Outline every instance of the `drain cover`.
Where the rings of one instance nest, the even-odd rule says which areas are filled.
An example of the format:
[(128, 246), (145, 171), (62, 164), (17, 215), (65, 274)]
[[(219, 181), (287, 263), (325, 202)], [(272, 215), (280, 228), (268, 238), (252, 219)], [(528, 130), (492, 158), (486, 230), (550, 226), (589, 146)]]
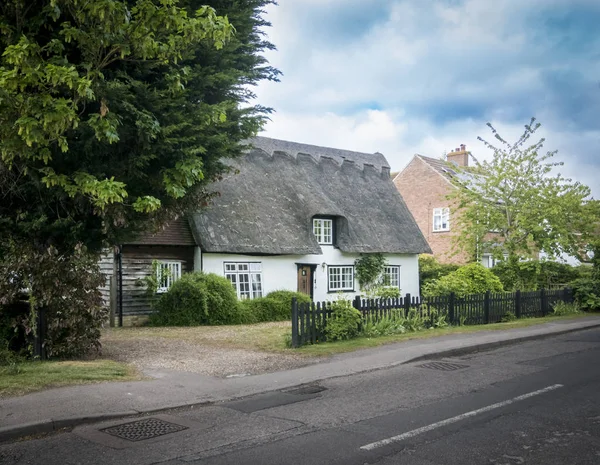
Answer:
[(300, 395), (304, 395), (317, 394), (328, 389), (324, 387), (319, 385), (306, 385), (308, 386), (303, 386), (289, 390), (284, 391), (289, 394)]
[(447, 362), (430, 362), (424, 364), (418, 365), (418, 367), (431, 369), (443, 371), (453, 371), (462, 369), (470, 367), (467, 365)]
[(155, 418), (154, 417), (122, 424), (100, 430), (106, 433), (124, 439), (131, 441), (141, 441), (188, 429), (188, 427), (168, 422)]

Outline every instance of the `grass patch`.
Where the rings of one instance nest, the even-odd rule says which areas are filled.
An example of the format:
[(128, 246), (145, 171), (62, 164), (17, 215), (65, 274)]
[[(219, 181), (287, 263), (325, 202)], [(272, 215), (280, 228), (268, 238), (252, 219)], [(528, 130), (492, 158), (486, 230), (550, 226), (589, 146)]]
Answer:
[(110, 360), (94, 360), (92, 361), (49, 361), (45, 362), (33, 361), (25, 361), (18, 364), (16, 368), (10, 367), (0, 367), (0, 398), (22, 395), (32, 392), (50, 388), (78, 384), (97, 383), (107, 381), (127, 381), (141, 379), (140, 375), (130, 366)]
[(417, 332), (409, 332), (401, 334), (371, 338), (361, 337), (354, 339), (329, 343), (304, 346), (296, 350), (307, 356), (326, 356), (355, 351), (403, 341), (419, 339), (428, 339), (447, 335), (471, 333), (486, 331), (503, 330), (527, 327), (552, 322), (581, 318), (590, 315), (584, 314), (576, 314), (578, 315), (560, 316), (550, 316), (538, 318), (529, 318), (500, 323), (483, 325), (458, 326), (424, 330)]
[(157, 338), (174, 339), (208, 347), (236, 349), (255, 350), (266, 352), (280, 352), (289, 351), (284, 344), (284, 338), (286, 334), (291, 332), (291, 321), (243, 325), (215, 326), (177, 327), (137, 327), (111, 328), (104, 331), (102, 337), (102, 344), (107, 348), (113, 341), (134, 340), (151, 341)]
[(525, 327), (551, 322), (578, 318), (588, 316), (585, 314), (560, 317), (550, 316), (542, 318), (521, 319), (509, 322), (486, 325), (451, 327), (372, 338), (362, 337), (350, 340), (305, 346), (299, 349), (286, 348), (284, 341), (286, 336), (291, 330), (291, 322), (264, 323), (249, 325), (187, 327), (136, 327), (107, 329), (103, 334), (102, 343), (106, 348), (113, 342), (128, 340), (146, 341), (150, 343), (157, 338), (174, 339), (217, 349), (240, 349), (276, 353), (284, 353), (310, 357), (320, 357), (374, 347), (407, 340), (437, 337), (445, 335), (509, 329)]

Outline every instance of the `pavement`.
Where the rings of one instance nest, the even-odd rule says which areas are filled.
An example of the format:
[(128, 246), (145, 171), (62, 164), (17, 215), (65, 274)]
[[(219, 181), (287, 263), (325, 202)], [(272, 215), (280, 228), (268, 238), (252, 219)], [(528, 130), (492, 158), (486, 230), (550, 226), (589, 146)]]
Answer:
[(414, 340), (334, 356), (322, 362), (296, 369), (259, 375), (221, 379), (193, 373), (166, 371), (153, 373), (154, 379), (146, 381), (95, 384), (52, 389), (23, 396), (0, 400), (0, 443), (21, 437), (56, 431), (68, 427), (188, 406), (207, 404), (233, 400), (271, 391), (275, 391), (324, 380), (384, 369), (419, 360), (451, 357), (481, 351), (490, 350), (503, 346), (596, 327), (600, 327), (600, 316), (589, 316), (573, 320), (563, 320), (522, 328), (450, 335), (428, 339)]

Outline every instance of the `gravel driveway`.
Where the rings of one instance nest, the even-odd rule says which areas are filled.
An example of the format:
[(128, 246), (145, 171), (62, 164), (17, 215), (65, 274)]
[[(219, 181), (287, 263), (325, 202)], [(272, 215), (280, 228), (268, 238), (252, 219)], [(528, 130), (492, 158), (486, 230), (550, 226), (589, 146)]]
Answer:
[[(142, 372), (149, 373), (166, 369), (198, 373), (218, 377), (257, 374), (291, 369), (311, 364), (317, 363), (322, 359), (294, 354), (292, 350), (275, 352), (253, 349), (254, 343), (251, 335), (244, 331), (247, 327), (234, 327), (162, 328), (124, 328), (105, 331), (102, 338), (103, 350), (103, 357), (132, 364)], [(270, 329), (278, 323), (272, 323)], [(232, 340), (240, 341), (232, 344)]]

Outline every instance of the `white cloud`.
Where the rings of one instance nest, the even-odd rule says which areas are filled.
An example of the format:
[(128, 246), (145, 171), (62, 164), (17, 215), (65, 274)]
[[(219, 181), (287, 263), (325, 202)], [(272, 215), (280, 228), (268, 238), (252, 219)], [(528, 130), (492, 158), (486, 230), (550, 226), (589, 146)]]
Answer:
[[(444, 2), (430, 0), (366, 2), (284, 0), (279, 7), (269, 8), (268, 18), (274, 25), (267, 33), (279, 50), (268, 54), (268, 60), (284, 73), (281, 83), (261, 83), (257, 90), (258, 102), (276, 109), (264, 135), (310, 143), (385, 154), (394, 169), (402, 168), (415, 152), (437, 157), (465, 142), (479, 158), (489, 156), (477, 136), (490, 137), (485, 123), (490, 120), (509, 141), (516, 139), (532, 115), (542, 122), (548, 149), (559, 149), (559, 157), (565, 160), (564, 173), (592, 186), (596, 195), (600, 197), (600, 181), (594, 174), (600, 167), (600, 134), (594, 130), (594, 122), (600, 120), (600, 57), (597, 53), (600, 37), (589, 18), (600, 17), (600, 4), (595, 0), (496, 0), (492, 9), (488, 0), (471, 0)], [(342, 31), (346, 24), (341, 20), (351, 7), (359, 19), (363, 10), (366, 18), (374, 6), (382, 7), (379, 15), (369, 16), (369, 21), (352, 23), (353, 31)], [(576, 41), (585, 40), (584, 47)]]

